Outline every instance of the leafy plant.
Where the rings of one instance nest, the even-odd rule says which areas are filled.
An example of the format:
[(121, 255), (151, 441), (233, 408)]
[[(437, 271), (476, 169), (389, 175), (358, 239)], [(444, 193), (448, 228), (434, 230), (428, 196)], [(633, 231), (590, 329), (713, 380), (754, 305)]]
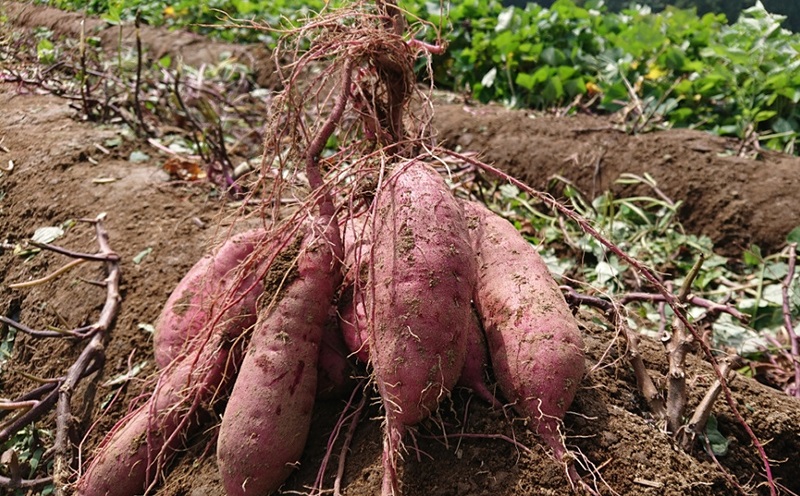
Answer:
[[(653, 197), (645, 196), (618, 198), (607, 192), (591, 201), (585, 198), (568, 183), (563, 188), (563, 195), (571, 206), (609, 239), (632, 256), (653, 268), (663, 279), (680, 288), (698, 258), (703, 255), (704, 261), (692, 287), (692, 294), (720, 304), (726, 304), (750, 319), (747, 324), (724, 313), (711, 322), (714, 346), (733, 348), (753, 360), (762, 360), (766, 351), (775, 349), (775, 337), (780, 334), (783, 321), (781, 293), (781, 282), (789, 272), (784, 253), (764, 256), (756, 245), (744, 253), (740, 262), (715, 255), (710, 238), (685, 233), (676, 217), (681, 204), (659, 196)], [(489, 193), (489, 204), (496, 211), (512, 221), (535, 244), (541, 245), (541, 253), (551, 270), (568, 281), (585, 283), (590, 293), (618, 298), (633, 292), (648, 291), (632, 270), (576, 225), (541, 211), (535, 201), (512, 185), (499, 185)], [(644, 301), (634, 305), (630, 325), (654, 336), (662, 318), (655, 303)], [(628, 184), (638, 182), (658, 190), (653, 178), (624, 175), (619, 181)], [(800, 300), (800, 277), (796, 273), (794, 298)], [(792, 319), (800, 319), (800, 302), (792, 308)], [(671, 312), (666, 308), (666, 317), (671, 318)]]
[[(432, 57), (436, 86), (467, 93), (481, 102), (500, 101), (512, 107), (591, 109), (609, 112), (624, 111), (632, 132), (646, 129), (655, 124), (705, 129), (742, 139), (741, 153), (761, 145), (793, 153), (800, 128), (800, 36), (780, 28), (785, 17), (770, 14), (760, 2), (743, 11), (736, 22), (728, 26), (724, 14), (696, 15), (696, 11), (668, 6), (658, 14), (642, 6), (610, 12), (601, 0), (589, 0), (577, 5), (571, 0), (558, 0), (548, 9), (532, 3), (524, 8), (504, 7), (499, 0), (468, 0), (444, 3), (421, 0), (405, 0), (400, 3), (412, 17), (424, 19), (429, 27), (416, 35), (435, 42), (441, 31), (449, 46), (446, 54)], [(343, 1), (305, 0), (214, 0), (210, 2), (178, 0), (169, 4), (147, 0), (120, 0), (110, 3), (93, 0), (50, 0), (51, 5), (103, 14), (110, 23), (129, 22), (138, 14), (145, 23), (188, 28), (232, 41), (276, 43), (272, 32), (231, 26), (229, 18), (252, 19), (275, 28), (339, 4)]]

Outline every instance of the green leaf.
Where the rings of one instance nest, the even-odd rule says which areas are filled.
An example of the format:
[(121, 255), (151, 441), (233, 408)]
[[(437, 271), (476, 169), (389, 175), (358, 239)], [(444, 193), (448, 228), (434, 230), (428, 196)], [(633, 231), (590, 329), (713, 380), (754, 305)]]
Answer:
[(684, 70), (685, 62), (685, 57), (683, 52), (679, 49), (675, 47), (670, 47), (667, 51), (665, 55), (665, 64), (667, 68), (674, 70)]
[(768, 110), (762, 110), (757, 112), (753, 121), (757, 123), (766, 121), (774, 117), (777, 113), (776, 111)]
[(37, 45), (37, 57), (40, 62), (44, 64), (49, 64), (54, 62), (55, 58), (55, 52), (53, 43), (47, 39), (40, 39)]
[(543, 50), (540, 56), (541, 60), (545, 63), (549, 65), (554, 67), (564, 65), (567, 61), (567, 59), (563, 52), (551, 46), (549, 46)]
[(748, 249), (744, 251), (743, 256), (743, 260), (747, 265), (752, 266), (758, 266), (762, 263), (763, 259), (759, 245), (752, 244)]
[(499, 188), (501, 194), (503, 198), (508, 199), (512, 199), (518, 197), (520, 193), (519, 189), (515, 186), (511, 184), (502, 184)]
[(536, 84), (536, 80), (534, 75), (526, 73), (518, 73), (515, 82), (517, 85), (522, 87), (528, 90), (532, 90)]
[(564, 84), (564, 88), (569, 96), (573, 97), (579, 94), (585, 94), (587, 91), (585, 83), (582, 77), (577, 78), (568, 80)]
[(712, 415), (708, 419), (705, 432), (705, 435), (709, 443), (711, 450), (715, 456), (719, 457), (724, 456), (728, 453), (729, 441), (718, 429), (716, 418)]
[(37, 448), (32, 454), (28, 462), (32, 473), (36, 473), (35, 472), (41, 462), (41, 458), (44, 452), (43, 448)]
[(596, 276), (598, 283), (603, 284), (615, 278), (619, 275), (620, 271), (615, 267), (609, 263), (604, 261), (598, 263), (595, 268)]
[(800, 129), (796, 129), (796, 125), (795, 127), (790, 120), (778, 117), (771, 125), (772, 129), (775, 133), (789, 133), (796, 132), (800, 131)]
[(152, 247), (148, 247), (137, 254), (133, 259), (133, 263), (137, 265), (141, 263), (150, 253), (152, 253), (153, 249)]
[(566, 66), (562, 65), (557, 68), (556, 72), (559, 78), (563, 81), (570, 79), (577, 71), (574, 67), (570, 66)]
[(564, 95), (564, 89), (560, 78), (556, 76), (552, 76), (547, 82), (543, 91), (542, 92), (542, 96), (546, 104), (556, 104)]
[(63, 236), (64, 230), (60, 227), (52, 226), (50, 227), (46, 227), (38, 228), (35, 232), (31, 239), (36, 242), (44, 244), (48, 244)]
[(787, 236), (787, 242), (790, 243), (796, 243), (800, 244), (800, 225), (799, 225), (790, 231), (790, 232)]

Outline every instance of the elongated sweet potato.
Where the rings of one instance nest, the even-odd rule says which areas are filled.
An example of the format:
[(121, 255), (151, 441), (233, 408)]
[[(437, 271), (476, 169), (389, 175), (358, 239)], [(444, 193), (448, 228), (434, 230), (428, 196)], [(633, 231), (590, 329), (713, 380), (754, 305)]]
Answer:
[(201, 409), (211, 407), (214, 400), (220, 397), (219, 391), (226, 389), (242, 353), (241, 344), (232, 343), (218, 333), (212, 336), (203, 347), (199, 347), (182, 359), (173, 361), (163, 370), (155, 391), (145, 404), (121, 420), (101, 445), (86, 472), (82, 475), (77, 484), (77, 496), (132, 496), (142, 494), (157, 482), (164, 468), (204, 413)]
[(396, 474), (397, 452), (406, 428), (429, 416), (454, 387), (463, 368), (466, 348), (466, 331), (471, 319), (470, 299), (475, 279), (475, 258), (468, 240), (466, 223), (461, 209), (441, 177), (425, 163), (415, 161), (398, 168), (382, 190), (373, 206), (375, 242), (371, 251), (371, 274), (366, 293), (370, 357), (377, 385), (386, 413), (383, 461), (384, 471), (382, 493), (386, 495), (399, 493)]
[(339, 319), (336, 311), (332, 308), (325, 325), (321, 342), (318, 363), (317, 399), (325, 400), (343, 397), (352, 391), (355, 384), (352, 373), (354, 368), (348, 359), (349, 351), (344, 341), (340, 330)]
[(275, 305), (267, 304), (261, 309), (239, 374), (225, 411), (218, 439), (217, 455), (222, 481), (228, 496), (266, 495), (278, 488), (288, 476), (302, 453), (309, 430), (317, 383), (317, 368), (323, 329), (331, 311), (334, 292), (341, 280), (338, 263), (341, 259), (341, 240), (337, 246), (332, 240), (339, 239), (338, 227), (330, 217), (321, 217), (304, 241), (297, 259), (297, 266), (288, 284), (278, 295)]
[(494, 372), (502, 392), (520, 414), (530, 419), (530, 426), (553, 450), (558, 459), (566, 452), (558, 430), (558, 423), (563, 418), (575, 395), (584, 371), (583, 342), (576, 322), (549, 271), (533, 246), (525, 240), (511, 224), (478, 203), (465, 203), (464, 207), (479, 265), (474, 301), (484, 327)]
[(473, 310), (471, 314), (470, 326), (466, 329), (466, 349), (465, 362), (456, 386), (464, 387), (472, 390), (477, 396), (495, 407), (503, 407), (486, 385), (486, 374), (489, 361), (487, 344), (477, 313)]
[(349, 286), (344, 292), (340, 300), (339, 311), (339, 324), (341, 335), (346, 346), (350, 353), (354, 355), (356, 359), (365, 364), (369, 362), (368, 330), (364, 295), (362, 290), (357, 290), (355, 286)]
[[(473, 310), (469, 325), (465, 330), (466, 336), (466, 349), (464, 365), (456, 385), (462, 387), (470, 389), (481, 399), (496, 407), (503, 407), (486, 385), (486, 373), (489, 362), (488, 351), (485, 337), (476, 313)], [(340, 304), (339, 317), (342, 336), (349, 351), (359, 360), (366, 364), (369, 360), (368, 327), (365, 304), (362, 292), (357, 292), (351, 287)]]
[[(156, 322), (154, 337), (154, 350), (156, 362), (162, 368), (183, 351), (187, 351), (190, 347), (188, 343), (195, 338), (209, 321), (215, 320), (223, 333), (233, 338), (254, 324), (256, 319), (256, 301), (264, 288), (257, 278), (254, 263), (248, 268), (244, 262), (257, 247), (266, 241), (267, 233), (262, 229), (254, 229), (232, 237), (212, 253), (205, 256), (194, 265), (174, 289)], [(246, 275), (240, 274), (240, 268), (246, 271)]]
[(341, 335), (347, 348), (360, 361), (366, 364), (369, 360), (369, 354), (367, 340), (368, 335), (364, 292), (363, 289), (367, 282), (368, 270), (368, 261), (371, 249), (371, 240), (368, 223), (365, 217), (355, 219), (349, 219), (343, 237), (345, 255), (344, 260), (345, 271), (344, 282), (344, 288), (340, 297), (338, 310)]

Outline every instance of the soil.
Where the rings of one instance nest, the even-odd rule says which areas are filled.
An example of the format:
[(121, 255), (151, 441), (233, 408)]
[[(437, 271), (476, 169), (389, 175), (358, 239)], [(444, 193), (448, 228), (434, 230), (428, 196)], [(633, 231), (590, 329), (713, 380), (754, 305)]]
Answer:
[[(27, 258), (15, 255), (11, 247), (29, 238), (37, 228), (105, 214), (111, 246), (120, 256), (123, 277), (120, 312), (105, 340), (106, 361), (102, 370), (86, 379), (74, 396), (75, 446), (85, 462), (106, 433), (127, 411), (131, 402), (147, 392), (156, 370), (152, 357), (152, 338), (142, 324), (152, 324), (173, 287), (192, 264), (228, 231), (237, 208), (225, 202), (209, 184), (173, 181), (161, 168), (161, 159), (131, 163), (129, 153), (146, 145), (128, 140), (106, 153), (103, 143), (123, 135), (120, 128), (80, 123), (64, 99), (0, 83), (0, 241), (0, 312), (35, 328), (74, 327), (95, 321), (103, 304), (104, 290), (82, 281), (105, 278), (101, 264), (85, 263), (52, 283), (12, 291), (7, 284), (39, 278), (66, 264), (66, 257), (46, 251)], [(445, 103), (437, 106), (436, 125), (447, 144), (474, 150), (538, 187), (545, 187), (553, 173), (567, 176), (589, 195), (611, 187), (621, 172), (650, 173), (668, 196), (684, 202), (683, 217), (686, 228), (712, 237), (720, 254), (737, 254), (752, 241), (774, 251), (800, 220), (797, 196), (800, 159), (762, 152), (758, 161), (722, 156), (736, 144), (700, 132), (670, 131), (632, 136), (613, 130), (611, 119), (591, 116), (530, 118), (526, 113)], [(624, 344), (613, 330), (595, 324), (597, 315), (582, 314), (588, 371), (564, 425), (568, 445), (575, 451), (583, 478), (603, 494), (692, 495), (769, 494), (757, 452), (723, 400), (715, 409), (720, 431), (731, 441), (728, 454), (715, 461), (699, 448), (690, 453), (678, 449), (649, 416), (624, 355)], [(424, 421), (409, 444), (401, 477), (405, 495), (557, 495), (570, 493), (562, 466), (553, 461), (523, 424), (471, 397), (466, 391), (457, 391), (437, 421)], [(765, 446), (775, 476), (786, 490), (799, 494), (800, 402), (740, 375), (731, 385), (733, 402)], [(0, 397), (13, 398), (37, 385), (31, 377), (60, 377), (83, 347), (64, 339), (32, 339), (18, 332), (10, 359), (0, 363)], [(370, 407), (355, 431), (343, 478), (345, 496), (378, 495), (381, 481), (381, 427), (379, 410)], [(192, 438), (157, 495), (223, 495), (213, 458), (215, 429), (210, 428)], [(305, 455), (281, 494), (306, 494), (314, 483), (331, 433), (346, 403), (341, 399), (319, 403)], [(93, 227), (77, 222), (56, 243), (74, 250), (96, 252)], [(689, 361), (690, 406), (696, 404), (713, 378), (709, 367), (693, 355)], [(661, 344), (645, 339), (641, 346), (647, 366), (659, 384), (663, 384), (667, 367)], [(71, 15), (39, 8), (29, 11), (45, 16), (47, 25), (65, 26)], [(342, 442), (338, 439), (323, 485), (331, 489)], [(122, 384), (107, 384), (145, 361), (142, 371)], [(14, 25), (32, 27), (33, 14), (13, 19)], [(53, 416), (40, 422), (39, 428), (53, 428)], [(3, 3), (7, 14), (22, 5)], [(520, 450), (508, 440), (513, 439), (532, 451)], [(215, 45), (198, 39), (198, 46)]]
[(786, 243), (786, 234), (800, 224), (800, 202), (796, 201), (800, 180), (800, 158), (761, 150), (756, 160), (737, 156), (738, 141), (710, 135), (704, 132), (682, 129), (631, 135), (620, 130), (608, 116), (580, 115), (564, 118), (504, 109), (496, 106), (473, 107), (459, 104), (437, 106), (434, 124), (442, 141), (449, 147), (479, 152), (485, 161), (493, 163), (539, 190), (547, 189), (556, 175), (566, 178), (579, 188), (587, 198), (594, 198), (600, 193), (610, 190), (619, 195), (645, 194), (654, 197), (653, 190), (645, 186), (632, 187), (614, 184), (623, 173), (652, 176), (660, 190), (672, 200), (682, 202), (679, 212), (682, 223), (688, 231), (709, 236), (720, 254), (737, 257), (754, 242), (767, 252), (774, 252)]

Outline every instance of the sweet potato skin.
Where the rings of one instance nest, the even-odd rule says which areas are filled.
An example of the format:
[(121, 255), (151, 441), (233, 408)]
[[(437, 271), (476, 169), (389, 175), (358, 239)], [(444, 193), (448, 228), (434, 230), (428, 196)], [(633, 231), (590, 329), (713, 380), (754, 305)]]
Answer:
[(502, 392), (520, 414), (530, 419), (532, 428), (561, 456), (563, 449), (557, 429), (559, 420), (563, 418), (575, 395), (584, 372), (583, 342), (577, 324), (556, 283), (533, 246), (525, 240), (511, 224), (478, 203), (465, 203), (464, 207), (479, 265), (474, 301), (486, 334), (494, 373)]
[[(503, 407), (489, 389), (486, 382), (489, 360), (487, 344), (477, 313), (473, 310), (469, 325), (466, 329), (466, 348), (464, 365), (456, 385), (469, 389), (481, 399), (498, 408)], [(368, 331), (365, 306), (362, 292), (357, 292), (351, 287), (348, 294), (340, 305), (339, 316), (341, 333), (348, 350), (360, 361), (366, 364), (369, 360)]]
[(470, 300), (475, 274), (475, 259), (467, 237), (466, 224), (461, 210), (441, 177), (429, 166), (421, 162), (414, 162), (392, 177), (377, 203), (374, 238), (382, 241), (373, 245), (371, 260), (374, 272), (366, 293), (370, 352), (377, 383), (390, 417), (404, 425), (414, 425), (437, 409), (440, 399), (450, 391), (458, 379), (464, 364), (466, 348), (465, 330), (471, 320)]
[(466, 330), (466, 350), (464, 367), (456, 385), (472, 390), (474, 394), (488, 403), (498, 408), (503, 407), (487, 386), (486, 380), (489, 361), (487, 342), (476, 311), (472, 310), (471, 314), (470, 325)]
[(429, 416), (454, 387), (464, 366), (466, 347), (466, 329), (471, 318), (470, 301), (475, 275), (475, 260), (468, 238), (463, 213), (441, 177), (425, 163), (414, 161), (399, 167), (381, 190), (373, 206), (374, 228), (370, 264), (370, 280), (365, 290), (370, 360), (386, 413), (383, 459), (384, 471), (382, 495), (397, 494), (397, 452), (406, 428)]
[(242, 353), (241, 344), (227, 341), (220, 334), (212, 335), (206, 344), (180, 360), (172, 361), (162, 372), (154, 393), (142, 406), (121, 420), (100, 446), (88, 468), (78, 481), (76, 495), (81, 496), (131, 496), (143, 494), (147, 488), (157, 482), (164, 468), (183, 443), (187, 434), (197, 426), (203, 414), (202, 408), (211, 406), (212, 400), (221, 396), (219, 391), (227, 388)]
[(371, 243), (370, 226), (369, 219), (365, 216), (348, 220), (343, 237), (345, 255), (344, 260), (345, 273), (344, 280), (344, 287), (340, 296), (338, 309), (340, 333), (348, 350), (360, 361), (365, 364), (369, 362), (367, 318), (364, 290), (367, 281)]
[(349, 352), (341, 334), (338, 313), (335, 309), (331, 309), (322, 337), (318, 362), (318, 371), (317, 392), (316, 396), (318, 400), (326, 400), (344, 397), (351, 392), (355, 384), (353, 377), (353, 367), (348, 359)]
[[(266, 240), (267, 234), (263, 229), (254, 229), (235, 235), (211, 253), (200, 259), (187, 273), (172, 292), (155, 324), (154, 343), (154, 352), (157, 365), (162, 368), (180, 354), (191, 349), (190, 343), (211, 320), (215, 320), (223, 333), (233, 339), (254, 324), (256, 319), (256, 302), (264, 287), (256, 276), (254, 264), (245, 264), (245, 260)], [(240, 274), (239, 267), (247, 271), (246, 275)]]
[(342, 253), (325, 240), (338, 236), (338, 227), (330, 221), (324, 229), (336, 231), (335, 236), (317, 230), (305, 239), (298, 261), (296, 276), (280, 294), (276, 305), (261, 308), (245, 357), (223, 417), (217, 445), (217, 458), (223, 484), (228, 496), (266, 495), (280, 487), (301, 456), (309, 429), (317, 385), (317, 368), (323, 329), (330, 314), (335, 289), (340, 282), (337, 260), (341, 260)]
[(345, 291), (339, 305), (339, 323), (340, 333), (345, 344), (350, 353), (354, 355), (356, 359), (365, 364), (369, 362), (368, 329), (368, 325), (363, 290), (358, 289), (354, 286), (350, 286)]

